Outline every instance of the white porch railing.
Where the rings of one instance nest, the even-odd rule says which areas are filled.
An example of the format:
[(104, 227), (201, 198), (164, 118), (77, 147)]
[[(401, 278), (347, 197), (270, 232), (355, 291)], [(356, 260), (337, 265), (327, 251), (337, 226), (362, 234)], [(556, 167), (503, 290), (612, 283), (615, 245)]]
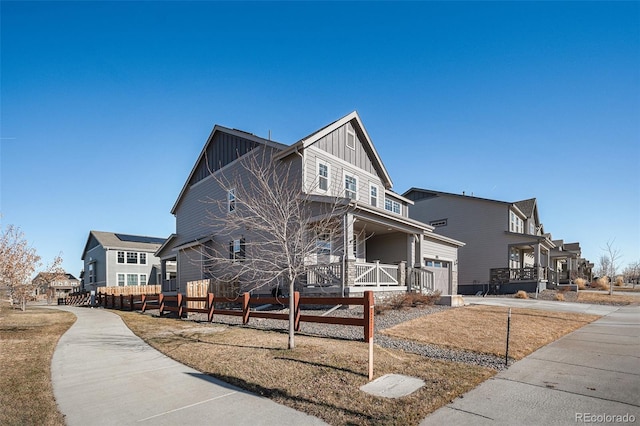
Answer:
[(354, 286), (400, 286), (398, 276), (398, 266), (381, 264), (378, 262), (373, 263), (355, 263), (356, 276), (354, 282)]
[(433, 272), (425, 269), (411, 268), (409, 270), (409, 276), (410, 290), (415, 292), (424, 293), (432, 293), (435, 289), (434, 276)]
[(338, 285), (342, 283), (342, 264), (338, 263), (332, 263), (334, 264), (316, 265), (310, 267), (307, 272), (307, 286), (325, 286)]

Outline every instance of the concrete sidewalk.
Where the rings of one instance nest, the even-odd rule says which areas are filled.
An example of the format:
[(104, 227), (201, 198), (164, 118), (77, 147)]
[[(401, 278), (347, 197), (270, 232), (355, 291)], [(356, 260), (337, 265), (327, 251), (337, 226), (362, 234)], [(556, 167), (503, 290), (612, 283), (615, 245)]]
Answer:
[[(479, 303), (498, 305), (561, 310), (573, 312), (598, 313), (604, 317), (577, 330), (538, 350), (449, 404), (433, 413), (423, 420), (420, 425), (547, 425), (573, 425), (582, 423), (601, 424), (640, 424), (640, 306), (618, 307), (556, 302), (532, 301), (522, 301), (515, 299), (485, 298)], [(465, 297), (465, 301), (474, 303), (476, 298)]]
[(117, 315), (104, 310), (64, 306), (55, 307), (77, 315), (77, 321), (60, 339), (52, 360), (52, 379), (54, 394), (60, 410), (65, 416), (67, 425), (176, 425), (180, 424), (197, 425), (321, 425), (323, 421), (227, 384), (174, 361), (149, 346), (131, 332)]

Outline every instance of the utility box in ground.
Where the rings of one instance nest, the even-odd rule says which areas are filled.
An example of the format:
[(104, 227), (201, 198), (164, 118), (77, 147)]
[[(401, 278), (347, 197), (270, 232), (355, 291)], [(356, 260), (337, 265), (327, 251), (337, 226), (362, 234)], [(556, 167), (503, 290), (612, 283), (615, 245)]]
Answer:
[(450, 306), (455, 307), (460, 307), (465, 305), (464, 299), (463, 299), (462, 295), (444, 295), (439, 297), (441, 298), (435, 303), (438, 305)]

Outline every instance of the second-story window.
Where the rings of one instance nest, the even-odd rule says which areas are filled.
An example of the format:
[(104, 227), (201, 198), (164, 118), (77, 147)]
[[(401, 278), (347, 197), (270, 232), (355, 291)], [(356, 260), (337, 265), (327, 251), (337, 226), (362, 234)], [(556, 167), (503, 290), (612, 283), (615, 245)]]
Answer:
[(140, 253), (139, 256), (140, 264), (146, 265), (146, 253)]
[(345, 174), (345, 197), (353, 199), (357, 199), (357, 177), (351, 175)]
[(138, 253), (136, 252), (127, 252), (127, 264), (137, 264), (138, 262)]
[(322, 191), (327, 191), (329, 186), (329, 167), (327, 163), (318, 162), (318, 189)]
[(235, 202), (236, 202), (235, 189), (230, 189), (228, 192), (228, 212), (234, 212), (236, 207)]
[(124, 264), (125, 262), (125, 252), (123, 251), (118, 251), (117, 254), (117, 263)]
[(371, 206), (376, 207), (377, 207), (378, 201), (378, 186), (371, 184), (370, 187), (370, 202)]
[(519, 233), (524, 233), (524, 225), (523, 221), (515, 212), (511, 211), (510, 212), (510, 223), (509, 228), (510, 232)]
[(399, 202), (386, 198), (385, 201), (385, 209), (392, 212), (396, 214), (400, 214), (401, 212), (401, 207)]

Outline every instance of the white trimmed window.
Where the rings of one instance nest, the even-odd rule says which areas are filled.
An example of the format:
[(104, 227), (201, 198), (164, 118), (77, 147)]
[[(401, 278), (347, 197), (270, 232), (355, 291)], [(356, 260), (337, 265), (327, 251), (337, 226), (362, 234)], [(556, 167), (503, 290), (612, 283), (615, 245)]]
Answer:
[(127, 274), (127, 286), (137, 286), (138, 284), (138, 275), (136, 274)]
[(399, 202), (386, 198), (385, 201), (385, 209), (396, 214), (401, 214), (401, 207)]
[(136, 252), (127, 252), (127, 264), (137, 264), (138, 262), (138, 253)]
[(344, 178), (345, 186), (345, 197), (357, 200), (357, 188), (358, 186), (357, 181), (357, 177), (354, 175), (345, 174), (345, 180)]
[(117, 263), (122, 264), (126, 263), (125, 262), (125, 252), (123, 251), (118, 251), (117, 254)]
[(146, 253), (140, 253), (139, 256), (139, 263), (145, 265), (146, 265)]
[(329, 164), (319, 161), (318, 161), (317, 165), (318, 177), (318, 189), (325, 192), (329, 189)]
[(125, 286), (125, 274), (119, 273), (117, 275), (117, 285), (120, 286)]
[(373, 184), (370, 184), (370, 202), (371, 206), (376, 207), (378, 206), (378, 186)]
[(318, 233), (316, 240), (316, 250), (318, 256), (329, 256), (331, 253), (331, 237), (329, 233)]
[(235, 188), (228, 190), (228, 212), (234, 212), (236, 207), (235, 203), (236, 199), (235, 192)]
[(522, 219), (514, 212), (510, 210), (510, 226), (509, 228), (510, 232), (519, 233), (524, 233), (524, 223)]
[(147, 285), (147, 275), (145, 274), (140, 274), (140, 279), (139, 283), (141, 286), (146, 285)]
[(346, 135), (346, 146), (351, 149), (355, 150), (356, 144), (356, 137), (355, 132), (354, 132), (350, 129), (347, 128)]

